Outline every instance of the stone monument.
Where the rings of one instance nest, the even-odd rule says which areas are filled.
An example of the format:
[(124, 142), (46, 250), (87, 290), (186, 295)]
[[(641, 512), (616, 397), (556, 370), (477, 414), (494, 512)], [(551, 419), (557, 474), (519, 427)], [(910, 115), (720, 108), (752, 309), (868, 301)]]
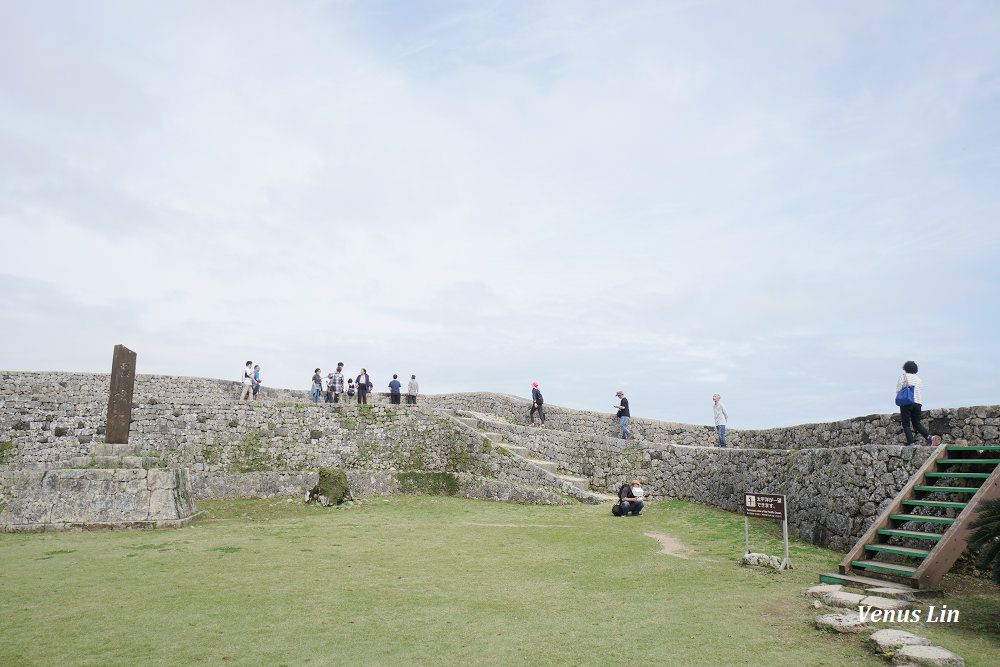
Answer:
[(156, 460), (140, 456), (128, 442), (134, 386), (136, 353), (120, 344), (115, 347), (110, 381), (105, 443), (96, 443), (90, 456), (70, 458), (68, 467), (18, 471), (14, 477), (13, 498), (0, 515), (0, 532), (48, 532), (78, 530), (178, 528), (190, 523), (197, 514), (186, 469), (156, 467)]
[(110, 382), (105, 441), (108, 444), (128, 444), (135, 376), (136, 362), (136, 353), (119, 343), (114, 349)]

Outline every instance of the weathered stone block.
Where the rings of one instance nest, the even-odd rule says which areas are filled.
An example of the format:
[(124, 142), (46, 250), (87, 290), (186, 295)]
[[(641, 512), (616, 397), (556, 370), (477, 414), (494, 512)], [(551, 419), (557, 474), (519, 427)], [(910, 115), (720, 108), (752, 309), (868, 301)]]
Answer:
[(905, 631), (886, 628), (875, 632), (869, 638), (879, 653), (887, 653), (891, 651), (895, 652), (897, 648), (910, 645), (932, 645), (930, 640)]
[(899, 665), (913, 664), (928, 667), (965, 667), (964, 659), (960, 656), (939, 646), (907, 645), (894, 652), (892, 659), (893, 663)]

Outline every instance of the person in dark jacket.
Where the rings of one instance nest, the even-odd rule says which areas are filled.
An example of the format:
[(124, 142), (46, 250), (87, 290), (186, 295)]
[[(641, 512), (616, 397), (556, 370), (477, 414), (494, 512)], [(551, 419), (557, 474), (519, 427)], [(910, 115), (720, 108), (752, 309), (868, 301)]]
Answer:
[(538, 388), (539, 386), (537, 382), (532, 382), (532, 407), (529, 414), (531, 425), (534, 425), (534, 415), (537, 409), (540, 419), (542, 428), (545, 428), (545, 420), (543, 408), (543, 403), (544, 403), (542, 395)]
[(626, 516), (630, 513), (634, 515), (639, 515), (644, 505), (644, 492), (638, 480), (633, 480), (627, 485), (623, 485), (619, 492), (619, 499), (621, 503), (622, 512), (621, 516)]
[(356, 377), (357, 399), (357, 404), (367, 404), (367, 394), (374, 388), (370, 378), (365, 368), (361, 368), (361, 373)]

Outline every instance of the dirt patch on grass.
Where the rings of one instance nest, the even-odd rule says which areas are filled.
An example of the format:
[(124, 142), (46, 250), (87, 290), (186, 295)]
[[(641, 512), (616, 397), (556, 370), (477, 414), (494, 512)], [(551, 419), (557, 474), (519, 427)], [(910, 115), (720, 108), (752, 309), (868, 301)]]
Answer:
[(657, 540), (661, 547), (659, 553), (670, 555), (685, 559), (689, 559), (691, 556), (696, 555), (694, 551), (685, 545), (678, 539), (662, 533), (644, 533), (645, 536)]

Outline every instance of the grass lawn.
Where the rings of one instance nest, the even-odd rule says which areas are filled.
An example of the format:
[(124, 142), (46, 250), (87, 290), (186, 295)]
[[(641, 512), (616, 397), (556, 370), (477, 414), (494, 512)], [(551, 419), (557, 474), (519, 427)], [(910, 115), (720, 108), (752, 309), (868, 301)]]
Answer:
[[(779, 573), (737, 567), (734, 560), (743, 552), (743, 517), (700, 505), (675, 501), (651, 503), (641, 517), (613, 518), (607, 506), (525, 506), (441, 497), (375, 498), (356, 508), (321, 508), (274, 500), (200, 502), (205, 517), (184, 530), (0, 536), (0, 665), (96, 664), (399, 665), (475, 664), (592, 665), (880, 665), (858, 637), (818, 632), (811, 623), (816, 613), (802, 593), (822, 571), (835, 569), (839, 554), (794, 541), (790, 555), (796, 570)], [(964, 656), (968, 665), (1000, 665), (1000, 603), (996, 590), (962, 583), (948, 607), (969, 610), (959, 624), (922, 628), (897, 626), (929, 637)], [(780, 525), (762, 520), (752, 525), (751, 548), (781, 555)], [(688, 550), (688, 558), (661, 553), (661, 543), (647, 533), (675, 538)]]

